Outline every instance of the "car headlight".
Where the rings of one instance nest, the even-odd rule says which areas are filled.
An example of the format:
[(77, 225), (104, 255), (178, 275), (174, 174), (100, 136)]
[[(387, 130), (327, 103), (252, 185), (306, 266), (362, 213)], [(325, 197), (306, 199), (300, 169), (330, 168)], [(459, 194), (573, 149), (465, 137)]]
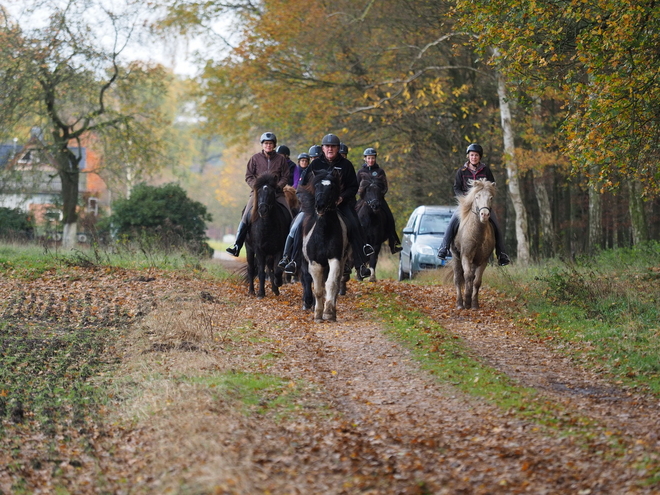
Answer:
[(417, 249), (418, 253), (422, 255), (433, 255), (435, 254), (435, 250), (430, 246), (426, 245), (421, 245), (417, 247)]

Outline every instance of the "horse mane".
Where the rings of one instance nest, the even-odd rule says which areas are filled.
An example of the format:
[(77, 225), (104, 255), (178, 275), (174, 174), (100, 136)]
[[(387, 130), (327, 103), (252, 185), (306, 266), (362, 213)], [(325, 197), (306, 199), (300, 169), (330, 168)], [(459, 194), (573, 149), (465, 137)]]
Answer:
[[(362, 179), (368, 181), (372, 184), (375, 184), (381, 191), (384, 189), (385, 183), (384, 179), (380, 176), (375, 176), (377, 177), (370, 177), (367, 179)], [(366, 188), (361, 191), (360, 198), (363, 199), (366, 194)]]
[(285, 197), (291, 211), (299, 211), (300, 206), (300, 202), (298, 198), (296, 193), (296, 189), (291, 186), (286, 185), (283, 190)]
[(300, 211), (313, 216), (316, 215), (315, 206), (316, 206), (315, 191), (315, 184), (323, 180), (330, 180), (334, 182), (338, 181), (337, 176), (331, 171), (322, 169), (313, 172), (311, 180), (308, 184), (299, 186), (297, 190), (298, 198), (300, 202)]
[(476, 180), (470, 180), (469, 183), (471, 187), (467, 193), (463, 196), (458, 198), (458, 209), (460, 218), (466, 218), (470, 212), (477, 193), (485, 189), (490, 190), (494, 195), (495, 189), (495, 183), (491, 182), (484, 178)]
[(265, 173), (258, 176), (255, 181), (253, 188), (253, 192), (252, 219), (258, 218), (258, 208), (257, 191), (261, 188), (266, 185), (276, 189), (277, 187), (277, 177), (273, 174), (269, 173)]

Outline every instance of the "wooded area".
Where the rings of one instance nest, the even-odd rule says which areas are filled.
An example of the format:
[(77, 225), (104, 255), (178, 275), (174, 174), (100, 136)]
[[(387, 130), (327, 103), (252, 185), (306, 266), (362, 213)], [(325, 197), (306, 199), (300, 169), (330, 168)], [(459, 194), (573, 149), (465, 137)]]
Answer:
[[(94, 0), (71, 0), (60, 6), (55, 2), (35, 2), (35, 7), (51, 6), (48, 24), (28, 29), (5, 12), (2, 30), (2, 137), (8, 138), (39, 125), (55, 151), (86, 133), (94, 132), (103, 151), (106, 181), (122, 184), (164, 169), (187, 184), (198, 199), (217, 202), (223, 227), (234, 226), (249, 189), (241, 182), (246, 158), (261, 132), (271, 130), (298, 155), (330, 131), (350, 146), (349, 158), (359, 168), (363, 148), (374, 146), (391, 184), (388, 200), (401, 228), (413, 208), (421, 204), (453, 204), (452, 180), (470, 142), (479, 142), (486, 151), (484, 158), (493, 170), (500, 190), (497, 207), (510, 251), (521, 262), (557, 255), (570, 256), (603, 248), (626, 246), (660, 237), (660, 199), (658, 83), (660, 14), (655, 2), (577, 1), (430, 2), (423, 0), (300, 1), (286, 0), (203, 2), (181, 0), (159, 3), (161, 16), (151, 30), (162, 38), (177, 36), (201, 39), (206, 49), (199, 76), (185, 79), (151, 64), (126, 61), (121, 52), (146, 18), (129, 3), (112, 11)], [(97, 34), (104, 15), (115, 42), (101, 46)], [(62, 151), (61, 184), (74, 183), (65, 168), (76, 160)], [(75, 204), (65, 201), (65, 223), (75, 220)]]

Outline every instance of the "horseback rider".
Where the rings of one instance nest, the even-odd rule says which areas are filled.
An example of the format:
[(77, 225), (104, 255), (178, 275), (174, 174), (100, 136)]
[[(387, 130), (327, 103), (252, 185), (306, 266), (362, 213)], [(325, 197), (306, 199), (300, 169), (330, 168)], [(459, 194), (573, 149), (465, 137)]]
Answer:
[(347, 145), (343, 143), (340, 143), (339, 152), (339, 153), (343, 158), (347, 158), (347, 157), (349, 150)]
[[(374, 252), (373, 247), (364, 241), (364, 235), (355, 210), (356, 201), (355, 197), (358, 187), (357, 178), (352, 163), (339, 154), (340, 139), (333, 134), (327, 134), (322, 141), (322, 154), (313, 160), (308, 168), (304, 171), (303, 178), (300, 183), (305, 186), (309, 181), (314, 171), (320, 170), (339, 171), (341, 187), (340, 201), (337, 206), (346, 224), (349, 239), (356, 257), (356, 270), (364, 278), (371, 276), (371, 270), (367, 265), (370, 257)], [(278, 265), (284, 268), (285, 273), (295, 273), (296, 269), (295, 254), (300, 249), (301, 239), (300, 225), (303, 215), (299, 214), (292, 224), (284, 249), (284, 255)], [(310, 156), (313, 151), (310, 147)]]
[(293, 172), (292, 181), (292, 185), (296, 190), (302, 178), (303, 172), (309, 165), (310, 161), (310, 155), (307, 153), (300, 153), (297, 158), (298, 163)]
[[(371, 179), (378, 179), (384, 185), (383, 196), (388, 192), (388, 183), (385, 171), (376, 163), (377, 153), (374, 148), (370, 147), (365, 149), (363, 153), (364, 161), (363, 166), (357, 171), (357, 179), (359, 184), (358, 197), (362, 196), (365, 188), (369, 186)], [(384, 198), (381, 207), (386, 215), (387, 220), (386, 231), (388, 234), (388, 241), (392, 255), (400, 252), (402, 248), (396, 229), (395, 222), (393, 215), (386, 200)]]
[(258, 176), (264, 173), (270, 173), (276, 176), (278, 180), (277, 185), (277, 202), (285, 207), (291, 216), (289, 206), (283, 193), (283, 188), (289, 183), (289, 166), (284, 155), (280, 154), (275, 151), (275, 146), (278, 140), (273, 132), (266, 132), (261, 135), (260, 141), (262, 148), (261, 152), (257, 153), (251, 157), (247, 164), (245, 178), (246, 183), (250, 186), (251, 190), (248, 202), (244, 210), (242, 218), (237, 229), (235, 244), (225, 250), (237, 258), (245, 241), (250, 225), (250, 217), (252, 210), (254, 199), (253, 186)]
[(285, 145), (280, 145), (276, 147), (276, 152), (285, 156), (287, 163), (289, 167), (289, 178), (288, 185), (293, 186), (293, 178), (294, 172), (296, 165), (290, 158), (290, 148)]
[[(483, 149), (481, 145), (474, 143), (469, 145), (466, 152), (468, 159), (464, 165), (457, 170), (453, 187), (456, 197), (464, 196), (470, 188), (469, 180), (478, 180), (484, 178), (489, 181), (495, 183), (495, 179), (489, 167), (481, 161), (483, 154)], [(448, 255), (450, 247), (457, 232), (460, 221), (458, 217), (458, 210), (456, 210), (452, 216), (441, 245), (438, 252), (438, 257), (444, 261)], [(503, 235), (498, 226), (494, 210), (491, 210), (490, 217), (490, 221), (493, 225), (496, 241), (496, 253), (499, 265), (504, 266), (510, 263), (509, 257), (505, 252)]]

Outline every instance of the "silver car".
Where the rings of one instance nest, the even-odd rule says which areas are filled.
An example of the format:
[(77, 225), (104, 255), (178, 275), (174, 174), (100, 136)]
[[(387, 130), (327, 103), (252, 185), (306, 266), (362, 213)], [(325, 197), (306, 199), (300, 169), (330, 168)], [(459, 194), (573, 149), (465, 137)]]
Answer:
[(406, 225), (403, 230), (402, 249), (399, 262), (398, 277), (400, 281), (408, 278), (412, 278), (422, 270), (438, 268), (445, 265), (450, 258), (446, 261), (438, 258), (437, 253), (452, 215), (456, 208), (448, 206), (423, 205), (416, 208), (412, 213)]

